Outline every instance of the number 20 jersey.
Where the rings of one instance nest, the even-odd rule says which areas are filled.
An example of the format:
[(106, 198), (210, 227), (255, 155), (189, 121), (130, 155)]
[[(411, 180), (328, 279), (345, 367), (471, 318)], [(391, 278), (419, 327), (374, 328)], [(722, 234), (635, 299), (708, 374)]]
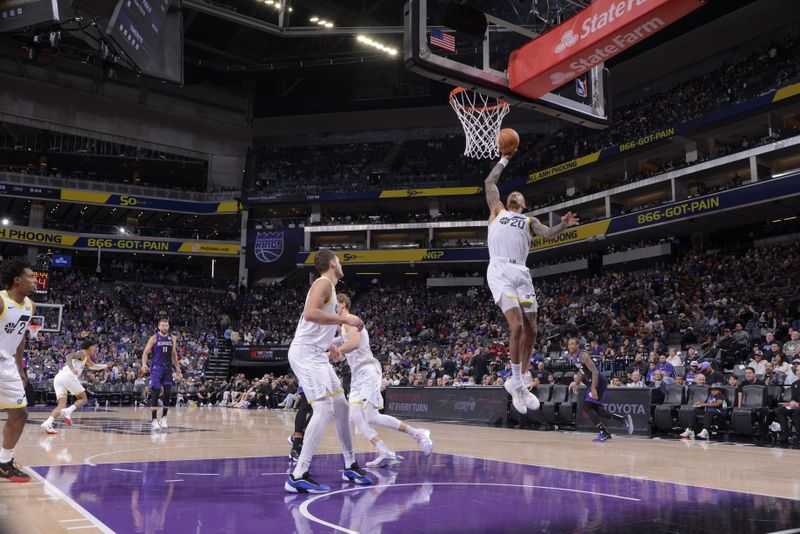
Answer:
[(497, 258), (505, 258), (515, 260), (517, 264), (525, 265), (526, 260), (531, 246), (532, 237), (530, 225), (530, 217), (503, 209), (488, 226), (488, 246), (490, 259)]

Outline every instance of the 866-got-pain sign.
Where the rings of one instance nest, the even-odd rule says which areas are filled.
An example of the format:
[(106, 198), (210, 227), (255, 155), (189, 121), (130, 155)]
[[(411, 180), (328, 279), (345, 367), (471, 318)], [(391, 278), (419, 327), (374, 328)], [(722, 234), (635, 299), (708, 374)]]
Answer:
[(295, 265), (297, 253), (302, 246), (304, 233), (302, 229), (286, 229), (274, 230), (256, 229), (255, 225), (249, 225), (247, 236), (247, 247), (246, 264), (248, 268), (265, 267), (286, 267)]

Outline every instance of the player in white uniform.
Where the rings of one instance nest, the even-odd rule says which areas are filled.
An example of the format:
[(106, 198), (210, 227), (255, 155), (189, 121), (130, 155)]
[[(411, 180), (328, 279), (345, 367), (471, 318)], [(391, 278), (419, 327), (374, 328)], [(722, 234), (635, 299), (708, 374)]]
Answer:
[[(86, 339), (80, 344), (80, 349), (67, 355), (65, 364), (57, 374), (53, 383), (57, 399), (57, 405), (48, 418), (40, 427), (48, 434), (55, 434), (59, 433), (53, 428), (53, 423), (56, 417), (62, 415), (67, 426), (72, 426), (71, 414), (87, 402), (87, 396), (85, 390), (80, 382), (80, 376), (87, 362), (92, 370), (103, 370), (107, 368), (107, 364), (95, 364), (92, 359), (97, 349), (97, 343), (92, 339)], [(72, 406), (65, 408), (69, 393), (75, 396), (76, 400)]]
[(339, 325), (347, 325), (359, 330), (363, 329), (363, 322), (356, 316), (341, 317), (336, 312), (336, 298), (335, 285), (343, 276), (342, 268), (338, 257), (328, 249), (316, 253), (315, 267), (321, 276), (311, 285), (300, 320), (290, 347), (288, 356), (291, 367), (314, 410), (304, 435), (303, 446), (295, 468), (284, 485), (286, 491), (298, 493), (328, 493), (332, 488), (314, 481), (308, 470), (315, 451), (331, 418), (335, 418), (336, 433), (342, 448), (345, 466), (342, 476), (343, 480), (361, 485), (368, 485), (372, 483), (354, 459), (352, 443), (352, 433), (349, 421), (349, 409), (343, 388), (326, 354), (338, 361), (342, 354), (334, 343)]
[[(342, 325), (343, 344), (339, 348), (346, 358), (351, 370), (351, 379), (349, 400), (350, 404), (350, 420), (359, 430), (379, 451), (379, 456), (365, 465), (369, 467), (386, 467), (398, 464), (402, 458), (386, 445), (379, 437), (372, 425), (378, 425), (403, 432), (413, 437), (427, 456), (433, 451), (433, 445), (428, 429), (416, 429), (391, 416), (380, 414), (379, 410), (383, 408), (383, 399), (381, 395), (382, 371), (380, 363), (372, 354), (370, 344), (369, 335), (366, 329), (358, 330)], [(351, 300), (347, 295), (337, 294), (339, 317), (346, 318), (350, 316)]]
[(27, 378), (22, 368), (22, 360), (25, 344), (25, 333), (31, 318), (35, 311), (35, 304), (26, 296), (34, 292), (36, 285), (33, 270), (21, 257), (5, 261), (0, 268), (0, 282), (4, 288), (0, 294), (0, 408), (7, 411), (7, 420), (3, 429), (3, 442), (0, 451), (0, 477), (19, 483), (30, 482), (30, 477), (13, 460), (14, 449), (24, 429), (28, 417), (25, 389)]
[(505, 388), (511, 395), (514, 407), (522, 414), (539, 408), (539, 401), (528, 389), (529, 385), (523, 382), (527, 374), (527, 382), (532, 385), (532, 378), (528, 370), (531, 355), (537, 336), (536, 324), (538, 305), (529, 270), (526, 265), (533, 234), (548, 239), (556, 236), (569, 227), (579, 224), (578, 217), (570, 212), (561, 217), (562, 223), (549, 228), (536, 218), (521, 214), (527, 206), (523, 195), (516, 191), (509, 194), (506, 207), (501, 203), (497, 182), (510, 157), (515, 153), (517, 149), (505, 154), (484, 181), (485, 193), (490, 212), (488, 231), (488, 244), (490, 259), (487, 275), (487, 281), (496, 304), (500, 307), (507, 319), (510, 331), (510, 355), (512, 366), (512, 378), (505, 383)]

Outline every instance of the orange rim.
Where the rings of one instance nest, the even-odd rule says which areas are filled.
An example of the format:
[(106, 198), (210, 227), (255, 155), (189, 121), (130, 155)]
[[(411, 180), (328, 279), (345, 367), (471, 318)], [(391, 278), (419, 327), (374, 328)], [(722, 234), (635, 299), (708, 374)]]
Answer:
[(482, 107), (471, 107), (465, 106), (454, 97), (461, 93), (467, 91), (467, 89), (462, 87), (457, 87), (451, 91), (449, 96), (449, 100), (457, 105), (462, 109), (469, 111), (481, 112), (492, 111), (508, 107), (510, 105), (497, 98), (498, 103), (492, 106)]

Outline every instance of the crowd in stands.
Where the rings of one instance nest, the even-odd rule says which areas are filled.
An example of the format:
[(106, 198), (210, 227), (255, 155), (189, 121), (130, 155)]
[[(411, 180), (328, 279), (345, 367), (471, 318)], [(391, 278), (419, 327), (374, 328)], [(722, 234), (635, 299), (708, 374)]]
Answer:
[[(570, 366), (564, 355), (567, 338), (574, 335), (616, 385), (635, 385), (659, 388), (674, 382), (691, 384), (700, 373), (719, 373), (707, 379), (727, 381), (726, 371), (744, 380), (744, 366), (752, 367), (757, 380), (767, 384), (792, 384), (800, 374), (800, 302), (794, 291), (800, 281), (800, 242), (792, 241), (778, 245), (733, 247), (704, 250), (683, 248), (671, 261), (642, 272), (605, 271), (589, 276), (562, 276), (537, 282), (540, 337), (532, 357), (534, 374), (540, 383), (555, 382)], [(80, 340), (90, 336), (100, 340), (99, 361), (114, 364), (105, 372), (85, 371), (83, 378), (90, 391), (104, 384), (135, 384), (144, 389), (145, 379), (140, 372), (140, 353), (159, 316), (170, 317), (172, 331), (178, 335), (178, 350), (184, 377), (176, 389), (179, 403), (212, 404), (240, 407), (280, 408), (290, 402), (297, 385), (291, 377), (272, 372), (252, 380), (240, 374), (224, 381), (205, 377), (205, 363), (218, 347), (242, 344), (289, 344), (307, 288), (305, 284), (285, 286), (276, 284), (238, 292), (100, 281), (92, 275), (74, 272), (56, 276), (48, 300), (64, 303), (64, 323), (59, 334), (42, 334), (30, 343), (26, 356), (27, 374), (33, 383), (51, 379)], [(510, 374), (507, 325), (486, 287), (428, 288), (423, 280), (397, 283), (359, 279), (342, 281), (338, 291), (353, 297), (353, 312), (361, 316), (370, 332), (373, 353), (383, 362), (385, 385), (446, 386), (501, 385)], [(338, 365), (347, 382), (348, 368)]]
[[(607, 130), (590, 131), (578, 126), (567, 126), (552, 135), (524, 135), (518, 154), (512, 162), (515, 171), (522, 174), (547, 168), (605, 148), (612, 147), (701, 116), (719, 108), (731, 106), (786, 83), (800, 75), (800, 35), (794, 35), (779, 42), (770, 44), (758, 51), (736, 58), (705, 74), (671, 87), (660, 87), (627, 106), (615, 111), (614, 121)], [(258, 179), (247, 187), (251, 193), (357, 191), (384, 189), (387, 175), (393, 187), (425, 187), (477, 183), (487, 170), (461, 155), (463, 140), (459, 134), (441, 138), (401, 142), (399, 149), (391, 143), (380, 143), (295, 147), (261, 147), (258, 153)], [(770, 141), (769, 136), (759, 139), (743, 139), (738, 146), (720, 146), (700, 158), (709, 159)], [(618, 182), (600, 187), (612, 187), (654, 173), (649, 171), (641, 176), (629, 176)], [(334, 163), (332, 173), (318, 163), (329, 160)], [(677, 161), (665, 171), (688, 164)], [(380, 172), (370, 173), (370, 161)], [(389, 170), (384, 172), (383, 165), (389, 159)]]

